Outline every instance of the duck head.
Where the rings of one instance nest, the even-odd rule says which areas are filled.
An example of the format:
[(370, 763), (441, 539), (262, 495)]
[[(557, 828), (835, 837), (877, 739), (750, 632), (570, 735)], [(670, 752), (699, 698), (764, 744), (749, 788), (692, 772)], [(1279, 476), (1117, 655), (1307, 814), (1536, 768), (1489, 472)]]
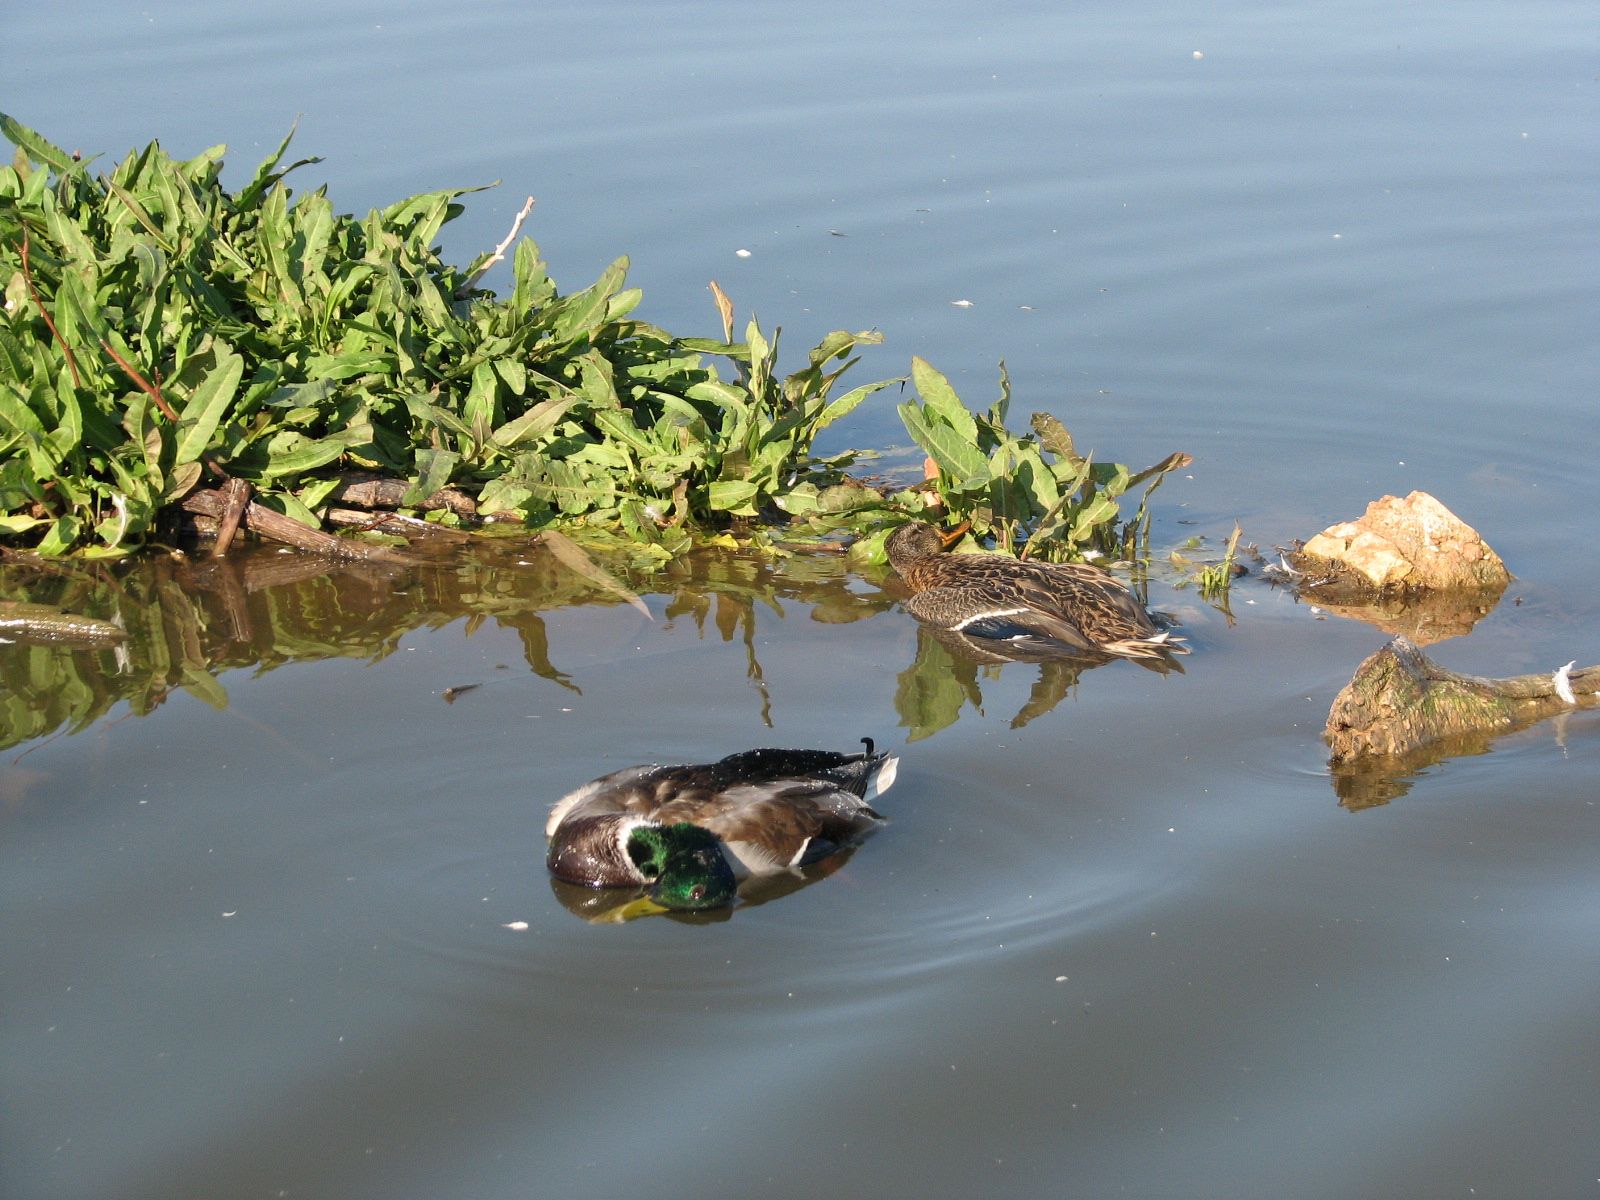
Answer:
[(926, 522), (913, 520), (901, 526), (885, 541), (885, 550), (891, 565), (898, 571), (905, 566), (937, 556), (960, 539), (970, 527), (970, 522), (964, 522), (953, 532), (945, 534)]
[(626, 853), (647, 882), (647, 895), (656, 903), (671, 910), (695, 910), (712, 908), (731, 903), (736, 892), (736, 879), (716, 837), (703, 828), (686, 823), (665, 826), (640, 824), (630, 831), (626, 844)]

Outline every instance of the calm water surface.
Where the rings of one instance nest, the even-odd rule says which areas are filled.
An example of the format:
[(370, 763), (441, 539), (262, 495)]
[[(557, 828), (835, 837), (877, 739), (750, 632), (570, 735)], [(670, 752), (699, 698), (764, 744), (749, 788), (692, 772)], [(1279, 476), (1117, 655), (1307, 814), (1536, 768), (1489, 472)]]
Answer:
[[(1116, 664), (1081, 675), (957, 662), (838, 558), (708, 559), (637, 586), (653, 618), (590, 590), (531, 550), (387, 574), (312, 575), (269, 553), (209, 574), (164, 564), (116, 580), (0, 574), (0, 589), (121, 615), (137, 633), (126, 656), (1, 645), (0, 890), (0, 1192), (24, 1198), (688, 1196), (1592, 1196), (1600, 1176), (1600, 956), (1600, 715), (1579, 712), (1422, 769), (1379, 806), (1340, 800), (1319, 736), (1331, 697), (1384, 635), (1244, 580), (1226, 617), (1157, 571), (1150, 600), (1181, 618), (1195, 651), (1178, 677)], [(900, 374), (921, 353), (984, 404), (1004, 357), (1023, 413), (1047, 407), (1102, 456), (1142, 465), (1182, 448), (1198, 461), (1157, 493), (1156, 544), (1225, 539), (1236, 517), (1264, 548), (1353, 515), (1381, 493), (1428, 489), (1486, 534), (1519, 579), (1477, 630), (1432, 651), (1450, 667), (1498, 675), (1600, 661), (1592, 525), (1600, 161), (1596, 10), (1589, 3), (1035, 6), (397, 4), (12, 6), (0, 20), (10, 54), (4, 110), (68, 146), (119, 153), (154, 136), (180, 154), (226, 140), (242, 175), (300, 118), (297, 150), (328, 159), (303, 174), (353, 211), (425, 189), (504, 179), (445, 234), (457, 259), (497, 243), (525, 194), (539, 196), (532, 232), (569, 290), (627, 252), (652, 321), (712, 333), (708, 278), (783, 331), (791, 354), (834, 326), (885, 331), (859, 376)], [(757, 744), (847, 746), (865, 734), (902, 747), (889, 827), (831, 872), (712, 921), (586, 922), (542, 870), (544, 806), (576, 783), (634, 761), (708, 758)], [(889, 391), (837, 440), (906, 454)]]

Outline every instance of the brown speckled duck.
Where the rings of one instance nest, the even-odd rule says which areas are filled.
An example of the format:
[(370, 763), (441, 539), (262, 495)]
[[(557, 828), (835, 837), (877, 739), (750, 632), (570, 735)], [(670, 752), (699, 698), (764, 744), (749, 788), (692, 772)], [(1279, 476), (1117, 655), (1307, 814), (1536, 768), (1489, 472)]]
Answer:
[(885, 543), (889, 562), (914, 593), (905, 606), (919, 620), (969, 637), (1055, 643), (1063, 654), (1094, 658), (1122, 657), (1150, 662), (1189, 652), (1180, 640), (1161, 630), (1125, 585), (1103, 570), (1087, 564), (1024, 561), (994, 554), (945, 554), (944, 550), (964, 529), (947, 538), (927, 522), (911, 521), (894, 532)]
[(669, 910), (709, 909), (732, 901), (740, 878), (773, 874), (818, 861), (874, 831), (884, 820), (868, 803), (892, 784), (898, 760), (887, 753), (875, 753), (871, 739), (864, 739), (865, 753), (769, 749), (749, 750), (709, 764), (631, 766), (577, 788), (554, 805), (547, 821), (548, 868), (558, 878), (590, 887), (644, 887), (650, 899)]

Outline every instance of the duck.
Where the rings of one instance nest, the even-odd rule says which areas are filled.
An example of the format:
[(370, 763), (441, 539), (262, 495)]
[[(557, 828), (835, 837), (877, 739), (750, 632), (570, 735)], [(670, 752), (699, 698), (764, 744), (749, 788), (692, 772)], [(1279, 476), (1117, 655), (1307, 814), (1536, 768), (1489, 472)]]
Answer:
[(953, 554), (944, 553), (967, 530), (965, 524), (947, 536), (927, 522), (912, 520), (897, 528), (884, 543), (890, 564), (913, 593), (905, 607), (919, 621), (965, 637), (1057, 648), (1060, 654), (1104, 661), (1120, 657), (1176, 669), (1171, 655), (1189, 653), (1181, 639), (1160, 628), (1127, 587), (1109, 573), (1090, 564), (1025, 561), (991, 553)]
[(640, 765), (613, 772), (573, 790), (552, 806), (546, 825), (548, 870), (560, 880), (596, 888), (644, 888), (648, 899), (667, 911), (696, 911), (732, 904), (742, 880), (794, 870), (821, 860), (875, 832), (886, 820), (869, 803), (893, 784), (899, 760), (864, 738), (864, 752), (851, 753), (798, 749), (756, 749), (737, 753), (710, 764)]

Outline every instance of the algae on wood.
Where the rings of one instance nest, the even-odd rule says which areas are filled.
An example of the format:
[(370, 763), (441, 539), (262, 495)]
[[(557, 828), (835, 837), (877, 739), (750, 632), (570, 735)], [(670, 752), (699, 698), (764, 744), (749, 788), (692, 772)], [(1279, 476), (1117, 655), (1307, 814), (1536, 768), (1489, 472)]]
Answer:
[(1571, 671), (1493, 679), (1451, 672), (1433, 662), (1405, 637), (1397, 637), (1361, 664), (1351, 681), (1334, 700), (1325, 729), (1334, 768), (1373, 756), (1402, 756), (1443, 739), (1475, 734), (1509, 732), (1573, 707), (1591, 707), (1600, 702), (1600, 665)]

